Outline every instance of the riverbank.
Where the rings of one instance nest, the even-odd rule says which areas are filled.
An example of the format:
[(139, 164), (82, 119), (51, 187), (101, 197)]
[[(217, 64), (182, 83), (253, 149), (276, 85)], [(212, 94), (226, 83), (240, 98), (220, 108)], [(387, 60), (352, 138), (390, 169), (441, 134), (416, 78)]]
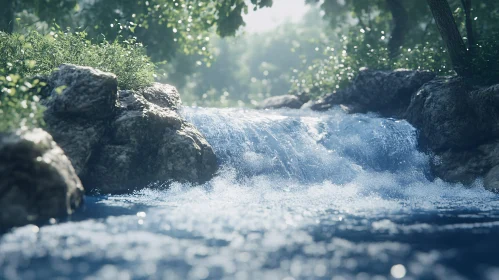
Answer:
[[(348, 87), (326, 95), (321, 98), (303, 104), (300, 108), (322, 111), (338, 106), (348, 113), (374, 113), (380, 116), (406, 120), (418, 130), (419, 148), (432, 156), (431, 168), (433, 175), (449, 182), (458, 182), (468, 185), (480, 178), (484, 178), (484, 187), (492, 191), (499, 191), (499, 109), (499, 85), (476, 86), (459, 77), (436, 77), (432, 72), (407, 70), (381, 71), (363, 69)], [(282, 107), (280, 103), (268, 107)]]

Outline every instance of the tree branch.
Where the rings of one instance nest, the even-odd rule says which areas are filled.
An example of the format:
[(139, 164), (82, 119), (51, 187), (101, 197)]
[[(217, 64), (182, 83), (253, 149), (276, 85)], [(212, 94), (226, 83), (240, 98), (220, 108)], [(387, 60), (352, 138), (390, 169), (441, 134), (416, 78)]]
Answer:
[(458, 75), (465, 77), (469, 77), (473, 76), (470, 55), (462, 38), (447, 0), (426, 0), (430, 8), (441, 36), (447, 48), (454, 69)]
[(471, 0), (461, 0), (465, 13), (465, 23), (467, 35), (468, 45), (468, 47), (471, 53), (474, 53), (476, 42), (475, 43), (475, 38), (473, 30), (473, 26), (471, 16)]

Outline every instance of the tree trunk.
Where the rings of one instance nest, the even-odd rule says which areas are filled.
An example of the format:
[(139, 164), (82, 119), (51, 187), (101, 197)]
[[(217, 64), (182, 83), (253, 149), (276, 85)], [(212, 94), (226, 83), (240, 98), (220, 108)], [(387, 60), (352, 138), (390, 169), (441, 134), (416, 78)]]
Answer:
[(447, 0), (426, 0), (431, 10), (441, 36), (446, 46), (450, 56), (453, 67), (457, 74), (464, 77), (470, 77), (472, 74), (471, 60), (470, 59), (469, 53), (462, 38), (455, 21), (451, 10)]
[(473, 31), (473, 26), (471, 16), (471, 9), (472, 5), (471, 4), (471, 0), (461, 0), (465, 13), (465, 21), (467, 36), (468, 43), (468, 47), (471, 53), (474, 54), (475, 44), (476, 44), (475, 39), (475, 37)]
[(386, 0), (389, 9), (392, 15), (392, 22), (393, 26), (390, 39), (388, 45), (389, 55), (391, 59), (396, 58), (400, 52), (400, 48), (404, 43), (408, 25), (408, 14), (406, 10), (400, 0)]
[(0, 10), (0, 31), (5, 31), (3, 32), (11, 33), (13, 32), (14, 22), (14, 0), (5, 0), (5, 2)]

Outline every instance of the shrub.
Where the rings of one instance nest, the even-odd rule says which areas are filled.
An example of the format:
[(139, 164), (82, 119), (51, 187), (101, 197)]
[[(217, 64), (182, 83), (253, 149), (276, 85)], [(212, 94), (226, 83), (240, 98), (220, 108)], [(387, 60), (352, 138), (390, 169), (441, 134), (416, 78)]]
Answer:
[(20, 128), (38, 127), (43, 125), (43, 107), (39, 103), (40, 99), (37, 94), (37, 92), (44, 84), (37, 79), (28, 80), (23, 78), (17, 74), (5, 74), (5, 71), (0, 70), (0, 132), (11, 131)]
[(0, 32), (0, 94), (0, 131), (8, 131), (21, 128), (37, 127), (43, 125), (43, 107), (39, 102), (38, 92), (45, 85), (35, 76), (51, 74), (60, 64), (69, 63), (84, 66), (88, 66), (116, 74), (118, 78), (119, 87), (123, 89), (137, 89), (153, 83), (154, 65), (145, 54), (144, 46), (132, 39), (121, 42), (117, 41), (110, 43), (103, 39), (100, 43), (93, 44), (88, 40), (85, 32), (78, 32), (72, 33), (68, 32), (54, 31), (46, 35), (32, 31), (25, 34), (8, 34)]
[(439, 42), (428, 42), (409, 48), (405, 47), (401, 49), (398, 57), (394, 59), (389, 59), (388, 44), (388, 40), (384, 32), (377, 29), (354, 32), (350, 31), (348, 36), (342, 36), (339, 43), (336, 47), (324, 46), (323, 57), (312, 62), (308, 67), (306, 71), (300, 72), (292, 78), (292, 93), (302, 94), (314, 99), (328, 93), (333, 92), (346, 86), (357, 74), (360, 69), (364, 67), (379, 70), (386, 70), (402, 68), (417, 70), (429, 70), (441, 75), (448, 75), (453, 73), (451, 66), (444, 49)]
[(120, 89), (137, 89), (151, 84), (154, 79), (154, 65), (145, 54), (145, 48), (133, 38), (121, 42), (117, 41), (110, 43), (103, 38), (98, 43), (92, 44), (85, 32), (72, 32), (53, 31), (46, 35), (41, 34), (35, 31), (31, 31), (26, 34), (12, 34), (0, 33), (0, 51), (2, 55), (0, 59), (0, 69), (4, 69), (8, 72), (17, 74), (23, 77), (29, 77), (49, 74), (61, 64), (66, 63), (93, 67), (106, 72), (111, 72), (117, 75)]

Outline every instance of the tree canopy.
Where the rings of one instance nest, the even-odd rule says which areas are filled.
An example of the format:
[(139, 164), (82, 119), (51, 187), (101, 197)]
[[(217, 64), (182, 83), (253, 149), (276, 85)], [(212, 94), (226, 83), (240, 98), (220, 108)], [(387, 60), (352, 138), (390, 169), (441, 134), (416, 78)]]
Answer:
[[(320, 21), (317, 12), (297, 25), (291, 23), (268, 34), (244, 35), (238, 39), (220, 39), (241, 35), (240, 28), (245, 25), (244, 14), (253, 9), (272, 8), (272, 0), (53, 0), (4, 0), (0, 12), (0, 47), (4, 55), (0, 61), (0, 111), (8, 113), (20, 122), (37, 124), (37, 120), (27, 121), (31, 115), (40, 117), (40, 110), (36, 103), (36, 88), (43, 83), (32, 79), (36, 75), (49, 73), (59, 63), (79, 63), (117, 73), (122, 88), (136, 88), (156, 80), (170, 82), (182, 88), (188, 102), (201, 105), (220, 106), (249, 105), (271, 95), (283, 94), (286, 90), (308, 98), (315, 98), (342, 88), (351, 81), (362, 67), (386, 70), (398, 68), (429, 70), (441, 75), (457, 74), (476, 84), (490, 84), (499, 82), (499, 22), (499, 0), (302, 0), (320, 12), (324, 21)], [(30, 108), (38, 108), (35, 114), (31, 114)]]

